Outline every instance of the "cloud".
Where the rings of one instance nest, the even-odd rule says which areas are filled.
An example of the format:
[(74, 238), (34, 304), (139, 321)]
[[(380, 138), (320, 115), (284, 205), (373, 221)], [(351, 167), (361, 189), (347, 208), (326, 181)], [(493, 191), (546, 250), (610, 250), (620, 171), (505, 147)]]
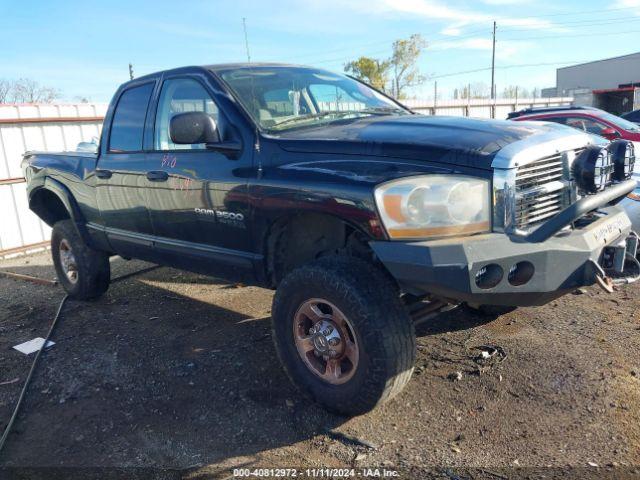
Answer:
[(635, 11), (630, 12), (635, 15), (640, 16), (640, 0), (617, 0), (614, 5), (614, 8), (637, 8), (637, 10)]
[(531, 0), (482, 0), (482, 3), (493, 6), (497, 6), (518, 5), (522, 5), (531, 3)]
[[(437, 0), (379, 0), (384, 7), (389, 11), (413, 15), (419, 15), (434, 20), (453, 21), (455, 24), (448, 28), (455, 29), (465, 25), (482, 23), (483, 22), (490, 23), (495, 20), (499, 25), (512, 26), (516, 26), (529, 29), (536, 29), (553, 28), (553, 23), (547, 20), (540, 19), (529, 17), (510, 17), (490, 14), (462, 8), (455, 8), (444, 4)], [(521, 2), (524, 0), (487, 0), (490, 2), (513, 2), (517, 1)], [(624, 1), (637, 1), (635, 0), (621, 0)]]
[(457, 27), (452, 26), (446, 28), (441, 31), (441, 34), (448, 36), (457, 36), (461, 35), (462, 31), (461, 29)]
[[(429, 50), (433, 51), (456, 50), (477, 50), (490, 52), (492, 49), (492, 39), (483, 37), (475, 37), (458, 40), (447, 40), (434, 42), (429, 46)], [(496, 48), (496, 57), (499, 59), (507, 59), (512, 58), (532, 45), (527, 42), (521, 42), (499, 41)]]

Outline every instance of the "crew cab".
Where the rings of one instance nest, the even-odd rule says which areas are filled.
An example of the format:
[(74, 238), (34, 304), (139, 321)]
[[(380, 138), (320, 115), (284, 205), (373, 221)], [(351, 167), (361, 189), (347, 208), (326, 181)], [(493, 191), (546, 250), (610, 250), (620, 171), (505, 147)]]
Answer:
[(110, 280), (110, 255), (138, 258), (276, 289), (272, 311), (272, 334), (278, 356), (293, 383), (328, 409), (347, 415), (362, 414), (398, 393), (412, 376), (416, 349), (413, 320), (453, 305), (512, 307), (542, 305), (581, 286), (599, 282), (606, 288), (638, 279), (640, 266), (634, 257), (639, 243), (626, 214), (615, 204), (636, 187), (631, 177), (635, 157), (628, 141), (600, 145), (589, 135), (561, 125), (424, 116), (415, 114), (396, 101), (353, 78), (315, 68), (278, 64), (229, 64), (162, 71), (127, 82), (118, 89), (107, 112), (97, 153), (26, 153), (23, 162), (30, 208), (52, 227), (52, 257), (61, 283), (71, 297), (90, 300), (106, 292)]

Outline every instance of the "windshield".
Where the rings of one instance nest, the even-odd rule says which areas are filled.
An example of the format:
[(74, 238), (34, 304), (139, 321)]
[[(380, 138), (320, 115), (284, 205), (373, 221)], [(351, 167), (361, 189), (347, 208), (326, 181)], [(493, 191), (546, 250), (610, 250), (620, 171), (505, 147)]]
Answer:
[(218, 73), (257, 124), (265, 130), (280, 131), (303, 126), (312, 126), (341, 120), (358, 118), (375, 115), (408, 114), (409, 112), (383, 95), (361, 83), (346, 76), (312, 68), (300, 67), (256, 66), (219, 71)]
[(598, 116), (603, 119), (625, 130), (633, 132), (640, 132), (640, 126), (634, 123), (622, 118), (603, 111), (602, 112), (598, 112)]

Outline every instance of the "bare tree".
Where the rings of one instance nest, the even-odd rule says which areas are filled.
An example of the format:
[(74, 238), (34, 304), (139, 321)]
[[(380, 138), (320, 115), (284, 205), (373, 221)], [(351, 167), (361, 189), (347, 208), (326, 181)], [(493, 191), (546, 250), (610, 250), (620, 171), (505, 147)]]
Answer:
[(503, 98), (507, 98), (511, 99), (516, 98), (529, 98), (531, 93), (527, 88), (519, 86), (510, 85), (503, 90)]
[(8, 98), (11, 90), (11, 84), (8, 80), (2, 79), (0, 79), (0, 104), (8, 102)]
[(390, 61), (392, 73), (392, 91), (395, 97), (399, 99), (403, 98), (405, 88), (424, 82), (424, 77), (420, 74), (416, 64), (423, 50), (427, 44), (420, 34), (412, 34), (409, 39), (397, 40), (393, 43), (393, 52)]
[(13, 89), (14, 103), (50, 103), (60, 96), (60, 93), (55, 89), (51, 87), (42, 86), (33, 80), (24, 78), (16, 81)]
[(16, 80), (6, 80), (0, 79), (0, 103), (51, 103), (56, 99), (60, 97), (60, 92), (54, 88), (46, 86), (42, 86), (37, 82), (30, 79), (23, 78)]
[[(454, 92), (454, 98), (467, 99), (484, 99), (490, 97), (490, 87), (482, 82), (475, 82), (458, 88)], [(455, 97), (456, 93), (458, 97)]]

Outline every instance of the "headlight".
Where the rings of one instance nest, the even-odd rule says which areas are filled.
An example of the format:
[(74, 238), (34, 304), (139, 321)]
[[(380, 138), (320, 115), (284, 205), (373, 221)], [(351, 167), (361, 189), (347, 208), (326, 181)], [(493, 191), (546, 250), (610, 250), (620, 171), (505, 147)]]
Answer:
[(616, 140), (610, 144), (609, 149), (612, 153), (614, 165), (614, 176), (615, 180), (622, 181), (629, 179), (633, 173), (635, 161), (634, 145), (632, 142), (624, 140)]
[(425, 175), (392, 181), (377, 187), (375, 191), (375, 199), (384, 226), (391, 239), (417, 239), (471, 234), (490, 231), (489, 181), (471, 177), (452, 175)]

